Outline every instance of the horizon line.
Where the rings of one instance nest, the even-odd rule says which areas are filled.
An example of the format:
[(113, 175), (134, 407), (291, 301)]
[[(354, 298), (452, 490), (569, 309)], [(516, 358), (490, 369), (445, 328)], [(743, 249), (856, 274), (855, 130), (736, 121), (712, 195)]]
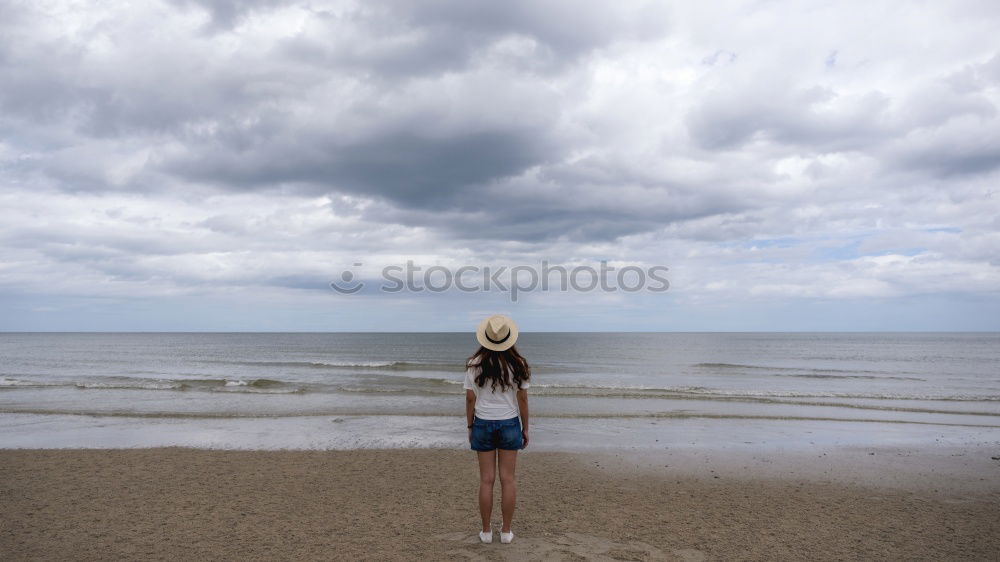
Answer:
[[(591, 330), (542, 330), (534, 331), (520, 330), (522, 334), (691, 334), (699, 333), (706, 334), (730, 333), (735, 334), (1000, 334), (1000, 330), (666, 330), (662, 331), (640, 330), (603, 331)], [(459, 334), (474, 333), (474, 330), (412, 331), (391, 331), (371, 330), (349, 331), (316, 331), (312, 330), (296, 331), (273, 331), (251, 330), (236, 331), (228, 330), (79, 330), (71, 331), (49, 330), (0, 330), (0, 334)]]

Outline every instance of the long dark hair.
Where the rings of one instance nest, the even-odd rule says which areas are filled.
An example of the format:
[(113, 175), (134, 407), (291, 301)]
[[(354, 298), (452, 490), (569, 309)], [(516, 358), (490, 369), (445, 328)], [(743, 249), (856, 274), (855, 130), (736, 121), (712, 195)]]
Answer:
[(466, 368), (478, 367), (478, 373), (474, 379), (477, 386), (482, 387), (486, 381), (491, 381), (491, 389), (495, 391), (499, 384), (502, 391), (506, 391), (508, 387), (521, 388), (521, 382), (528, 381), (531, 375), (530, 367), (526, 359), (520, 355), (514, 345), (503, 351), (494, 351), (481, 346), (466, 362)]

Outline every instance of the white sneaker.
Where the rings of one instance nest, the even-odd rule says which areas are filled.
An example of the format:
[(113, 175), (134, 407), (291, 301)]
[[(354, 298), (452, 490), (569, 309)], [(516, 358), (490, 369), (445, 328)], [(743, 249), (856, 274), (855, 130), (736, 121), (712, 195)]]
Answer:
[(493, 537), (492, 530), (487, 532), (480, 531), (479, 536), (482, 543), (488, 544), (492, 543)]
[(500, 536), (501, 543), (508, 544), (512, 542), (514, 535), (512, 531), (507, 533), (501, 531)]

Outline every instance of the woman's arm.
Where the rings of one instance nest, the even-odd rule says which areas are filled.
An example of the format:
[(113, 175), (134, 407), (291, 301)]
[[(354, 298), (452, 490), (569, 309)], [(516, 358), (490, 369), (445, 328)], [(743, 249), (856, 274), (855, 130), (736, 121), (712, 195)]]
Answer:
[(476, 401), (476, 396), (473, 390), (466, 389), (466, 410), (467, 426), (469, 426), (470, 436), (471, 434), (471, 427), (473, 423), (475, 405)]
[(529, 410), (528, 407), (528, 398), (527, 389), (519, 389), (516, 394), (518, 403), (521, 420), (524, 443), (524, 447), (526, 447), (528, 443)]

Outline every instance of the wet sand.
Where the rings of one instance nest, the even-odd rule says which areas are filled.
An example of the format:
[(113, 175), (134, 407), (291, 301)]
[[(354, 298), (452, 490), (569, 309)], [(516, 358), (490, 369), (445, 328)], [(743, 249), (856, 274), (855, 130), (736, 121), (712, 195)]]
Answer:
[[(829, 453), (810, 464), (788, 455), (701, 458), (691, 450), (655, 456), (524, 451), (518, 461), (519, 501), (514, 521), (515, 543), (478, 544), (477, 471), (472, 452), (449, 449), (318, 451), (229, 451), (179, 448), (96, 450), (0, 450), (0, 558), (7, 560), (808, 560), (988, 560), (1000, 553), (1000, 461), (978, 455), (972, 464), (953, 454), (932, 458), (881, 451)], [(499, 529), (499, 492), (493, 524)]]

